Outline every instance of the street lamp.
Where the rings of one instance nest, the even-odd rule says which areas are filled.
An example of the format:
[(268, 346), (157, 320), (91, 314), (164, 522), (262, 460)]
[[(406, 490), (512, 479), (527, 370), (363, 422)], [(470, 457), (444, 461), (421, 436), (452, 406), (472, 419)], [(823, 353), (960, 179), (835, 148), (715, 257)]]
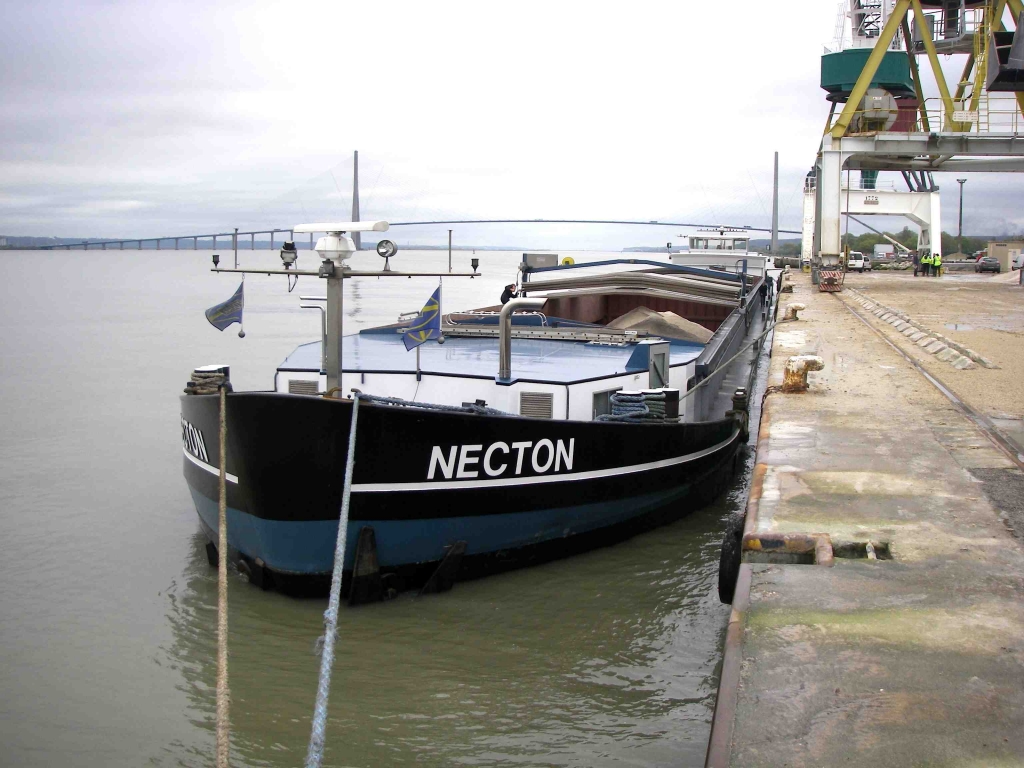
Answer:
[(963, 256), (962, 239), (963, 204), (963, 186), (967, 179), (956, 179), (959, 185), (959, 214), (958, 237), (958, 252)]

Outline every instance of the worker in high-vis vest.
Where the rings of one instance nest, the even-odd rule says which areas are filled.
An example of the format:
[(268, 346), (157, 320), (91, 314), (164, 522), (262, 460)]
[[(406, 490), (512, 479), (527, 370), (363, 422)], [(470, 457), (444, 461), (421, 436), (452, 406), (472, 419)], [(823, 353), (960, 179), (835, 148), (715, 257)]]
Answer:
[(924, 276), (929, 276), (932, 262), (932, 258), (930, 252), (925, 251), (921, 258), (921, 263), (922, 271)]
[(936, 253), (933, 257), (933, 276), (941, 276), (941, 268), (942, 260), (941, 253)]

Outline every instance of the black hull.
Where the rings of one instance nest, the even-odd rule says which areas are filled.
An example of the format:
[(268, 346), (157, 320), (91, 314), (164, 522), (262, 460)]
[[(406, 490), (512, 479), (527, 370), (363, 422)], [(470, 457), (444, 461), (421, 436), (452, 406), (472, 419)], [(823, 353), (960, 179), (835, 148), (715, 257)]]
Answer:
[[(716, 496), (731, 477), (742, 440), (737, 423), (731, 419), (680, 425), (559, 421), (464, 414), (360, 404), (346, 564), (350, 569), (359, 528), (374, 527), (382, 570), (397, 573), (405, 583), (421, 582), (455, 541), (468, 542), (459, 578), (471, 577), (567, 555), (620, 540), (698, 509)], [(229, 542), (242, 560), (279, 575), (323, 576), (332, 570), (352, 408), (352, 402), (272, 393), (236, 393), (227, 397)], [(218, 396), (182, 396), (184, 472), (208, 536), (216, 529)]]

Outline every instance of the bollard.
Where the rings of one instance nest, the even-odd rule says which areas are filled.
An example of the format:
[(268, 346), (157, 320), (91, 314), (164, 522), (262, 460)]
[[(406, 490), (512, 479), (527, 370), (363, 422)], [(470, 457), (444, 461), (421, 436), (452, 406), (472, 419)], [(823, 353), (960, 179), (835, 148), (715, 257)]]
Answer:
[(786, 305), (783, 320), (798, 320), (798, 312), (807, 308), (803, 303), (791, 303)]
[(746, 388), (737, 388), (732, 397), (732, 409), (727, 411), (725, 415), (736, 420), (740, 430), (742, 440), (746, 442), (749, 437), (749, 396)]
[(737, 410), (746, 411), (748, 408), (748, 394), (746, 388), (736, 388), (732, 397), (732, 401), (733, 409)]
[(781, 392), (788, 393), (804, 392), (808, 389), (807, 374), (811, 371), (816, 371), (824, 369), (824, 362), (821, 357), (810, 355), (791, 356), (787, 361), (784, 371), (784, 378)]

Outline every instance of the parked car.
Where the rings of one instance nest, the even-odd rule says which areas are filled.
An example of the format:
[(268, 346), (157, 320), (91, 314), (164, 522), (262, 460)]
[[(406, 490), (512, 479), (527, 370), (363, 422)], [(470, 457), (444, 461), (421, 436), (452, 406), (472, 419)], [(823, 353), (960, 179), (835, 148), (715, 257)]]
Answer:
[(995, 257), (987, 256), (983, 256), (976, 262), (975, 271), (979, 273), (988, 271), (989, 272), (999, 273), (1001, 270), (999, 262)]
[(1016, 257), (1012, 263), (1012, 269), (1016, 270), (1024, 268), (1024, 253), (1022, 253)]
[(847, 267), (847, 271), (852, 271), (856, 270), (862, 273), (865, 268), (865, 257), (862, 252), (850, 251), (848, 256)]
[(868, 256), (864, 256), (864, 262), (863, 269), (868, 271), (872, 270), (872, 258)]

